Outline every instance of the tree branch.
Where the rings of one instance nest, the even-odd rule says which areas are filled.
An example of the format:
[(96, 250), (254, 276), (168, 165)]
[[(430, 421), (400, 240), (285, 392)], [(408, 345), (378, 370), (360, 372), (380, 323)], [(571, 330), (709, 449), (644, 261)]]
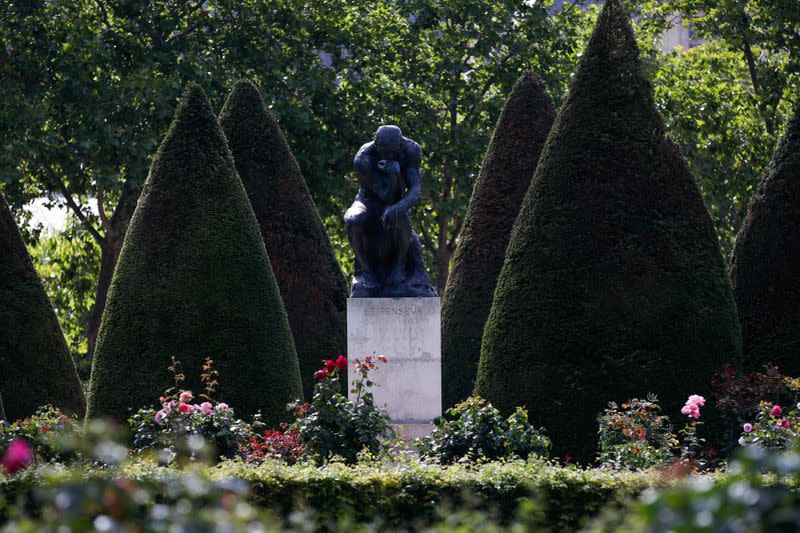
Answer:
[(96, 241), (102, 245), (104, 238), (97, 230), (86, 216), (79, 205), (75, 201), (64, 183), (49, 164), (44, 164), (44, 168), (46, 173), (50, 179), (58, 188), (64, 197), (67, 206), (71, 209)]
[(746, 60), (751, 81), (758, 100), (758, 105), (768, 133), (774, 136), (775, 130), (773, 119), (770, 115), (763, 97), (755, 59), (750, 41), (749, 28), (749, 22), (746, 14), (743, 9), (741, 16), (742, 50)]
[(104, 189), (100, 186), (97, 191), (97, 202), (98, 214), (102, 224), (107, 234), (111, 233), (113, 230), (113, 226), (107, 215), (105, 211), (104, 202)]
[(450, 251), (454, 251), (456, 241), (460, 233), (462, 226), (462, 219), (456, 219), (454, 227), (452, 231), (451, 237), (448, 242), (447, 246)]
[(422, 234), (422, 241), (426, 248), (430, 250), (435, 250), (435, 246), (434, 246), (429, 233), (425, 225), (421, 223), (420, 227)]

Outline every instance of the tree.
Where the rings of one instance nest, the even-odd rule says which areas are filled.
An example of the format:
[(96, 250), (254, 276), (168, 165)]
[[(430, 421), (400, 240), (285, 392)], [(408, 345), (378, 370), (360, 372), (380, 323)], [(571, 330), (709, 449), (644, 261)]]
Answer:
[(596, 440), (596, 418), (608, 401), (622, 401), (651, 392), (659, 396), (666, 412), (677, 412), (689, 394), (706, 389), (711, 375), (726, 363), (738, 364), (741, 354), (741, 339), (730, 287), (712, 224), (697, 188), (676, 146), (666, 137), (664, 125), (654, 105), (650, 83), (642, 73), (638, 50), (629, 21), (619, 0), (606, 1), (566, 99), (556, 119), (512, 233), (485, 330), (475, 391), (506, 413), (524, 404), (538, 423), (547, 427), (558, 450), (586, 460), (593, 454)]
[(134, 214), (116, 268), (100, 330), (91, 378), (88, 417), (111, 415), (123, 421), (130, 410), (153, 403), (172, 381), (167, 369), (173, 356), (182, 363), (187, 389), (203, 390), (200, 377), (203, 361), (211, 356), (220, 375), (217, 397), (233, 406), (242, 417), (261, 411), (267, 424), (276, 424), (286, 417), (286, 404), (302, 395), (299, 368), (286, 316), (253, 212), (236, 170), (223, 133), (202, 88), (191, 86), (175, 113), (175, 119), (157, 153)]
[(0, 193), (0, 393), (3, 397), (5, 414), (11, 421), (32, 415), (40, 406), (51, 404), (69, 414), (83, 415), (85, 408), (82, 387), (51, 304), (36, 271), (4, 197)]
[(686, 51), (678, 50), (659, 58), (655, 98), (665, 117), (668, 127), (685, 154), (711, 212), (726, 256), (744, 219), (748, 201), (769, 161), (780, 132), (789, 118), (800, 87), (800, 11), (793, 0), (749, 0), (745, 2), (728, 0), (648, 0), (640, 4), (643, 23), (659, 33), (679, 21), (687, 27), (698, 45)]
[(442, 305), (442, 367), (443, 405), (450, 406), (468, 397), (473, 389), (484, 326), (491, 306), (498, 275), (502, 266), (511, 230), (532, 177), (555, 115), (555, 108), (540, 79), (532, 72), (527, 72), (515, 84), (500, 116), (480, 170), (464, 220), (464, 228), (455, 254)]
[(758, 188), (750, 203), (745, 221), (737, 237), (731, 260), (731, 274), (739, 318), (742, 328), (745, 364), (747, 368), (757, 370), (769, 362), (777, 365), (783, 373), (794, 376), (800, 374), (800, 337), (797, 326), (800, 321), (800, 217), (800, 107), (799, 105), (784, 137), (778, 146)]
[(299, 167), (275, 118), (265, 107), (257, 88), (251, 82), (243, 81), (236, 84), (220, 114), (219, 120), (227, 139), (236, 167), (256, 216), (287, 313), (297, 352), (305, 397), (311, 398), (315, 382), (312, 374), (321, 367), (323, 357), (345, 354), (347, 349), (345, 315), (348, 292), (346, 283), (335, 257), (326, 231)]
[(335, 2), (338, 29), (329, 36), (332, 65), (339, 77), (338, 89), (345, 114), (352, 119), (342, 137), (351, 157), (356, 147), (369, 139), (379, 124), (400, 124), (405, 134), (420, 143), (423, 150), (423, 197), (414, 224), (418, 231), (440, 292), (444, 291), (453, 254), (464, 223), (464, 213), (479, 165), (501, 108), (514, 83), (525, 70), (533, 69), (542, 74), (551, 93), (561, 97), (574, 65), (584, 25), (592, 14), (573, 5), (554, 12), (542, 3), (519, 0), (493, 0), (489, 2), (465, 2), (458, 0), (414, 0), (407, 2)]
[[(89, 360), (92, 355), (110, 281), (138, 194), (160, 139), (169, 125), (171, 104), (181, 95), (183, 80), (204, 80), (213, 97), (222, 98), (231, 84), (245, 72), (258, 71), (258, 79), (274, 88), (282, 116), (298, 134), (316, 130), (320, 121), (312, 110), (332, 108), (330, 93), (334, 74), (322, 68), (311, 44), (302, 41), (309, 36), (300, 2), (293, 0), (216, 0), (117, 2), (102, 0), (78, 0), (67, 2), (0, 0), (0, 10), (3, 14), (0, 35), (4, 50), (0, 64), (0, 133), (5, 143), (0, 155), (0, 180), (11, 204), (19, 207), (31, 198), (54, 195), (80, 220), (85, 234), (95, 240), (100, 258), (93, 306), (85, 324)], [(327, 141), (322, 134), (309, 140), (314, 147)], [(323, 167), (327, 161), (313, 161), (313, 170)], [(307, 98), (308, 90), (316, 91), (314, 100)]]

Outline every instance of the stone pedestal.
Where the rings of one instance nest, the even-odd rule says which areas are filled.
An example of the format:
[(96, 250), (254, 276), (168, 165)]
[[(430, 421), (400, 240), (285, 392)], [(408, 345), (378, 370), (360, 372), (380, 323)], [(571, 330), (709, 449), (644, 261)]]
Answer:
[[(375, 385), (372, 389), (376, 405), (386, 409), (401, 433), (410, 433), (403, 428), (413, 429), (413, 437), (430, 433), (433, 418), (441, 415), (441, 342), (440, 297), (407, 297), (403, 298), (348, 298), (347, 315), (348, 343), (348, 356), (351, 360), (357, 358), (363, 361), (366, 355), (384, 355), (389, 363), (378, 363), (378, 368), (369, 374)], [(350, 370), (348, 374), (351, 389), (355, 372)]]

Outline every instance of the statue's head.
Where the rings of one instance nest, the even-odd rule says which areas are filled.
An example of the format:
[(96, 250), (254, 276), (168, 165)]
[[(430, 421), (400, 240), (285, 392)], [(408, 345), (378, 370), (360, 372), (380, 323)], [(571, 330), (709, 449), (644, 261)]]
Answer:
[(396, 160), (399, 156), (401, 150), (404, 137), (399, 127), (392, 125), (379, 126), (375, 136), (375, 146), (379, 156), (383, 160), (391, 159)]

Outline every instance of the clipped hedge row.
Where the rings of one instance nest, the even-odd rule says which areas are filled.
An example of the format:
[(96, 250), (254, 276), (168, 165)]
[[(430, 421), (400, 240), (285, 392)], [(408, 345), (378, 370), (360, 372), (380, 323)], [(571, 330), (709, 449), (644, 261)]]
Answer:
[[(455, 465), (449, 467), (421, 464), (416, 461), (400, 461), (397, 465), (362, 464), (351, 466), (335, 463), (322, 467), (307, 465), (290, 466), (273, 460), (257, 466), (236, 462), (225, 462), (215, 467), (206, 467), (198, 473), (212, 483), (228, 482), (232, 479), (242, 479), (250, 484), (254, 503), (284, 518), (297, 509), (312, 509), (319, 522), (347, 517), (358, 523), (382, 522), (395, 528), (415, 530), (441, 520), (443, 510), (481, 509), (491, 511), (499, 523), (506, 524), (512, 521), (521, 502), (531, 498), (536, 508), (536, 527), (558, 531), (574, 531), (608, 506), (619, 506), (659, 480), (654, 473), (615, 472), (555, 466), (549, 463), (531, 460), (473, 466)], [(122, 476), (167, 489), (184, 476), (197, 475), (198, 471), (187, 472), (139, 461), (122, 466)], [(0, 476), (0, 524), (7, 516), (7, 506), (53, 474), (45, 468), (12, 480)], [(89, 470), (87, 478), (120, 475), (113, 470)]]

